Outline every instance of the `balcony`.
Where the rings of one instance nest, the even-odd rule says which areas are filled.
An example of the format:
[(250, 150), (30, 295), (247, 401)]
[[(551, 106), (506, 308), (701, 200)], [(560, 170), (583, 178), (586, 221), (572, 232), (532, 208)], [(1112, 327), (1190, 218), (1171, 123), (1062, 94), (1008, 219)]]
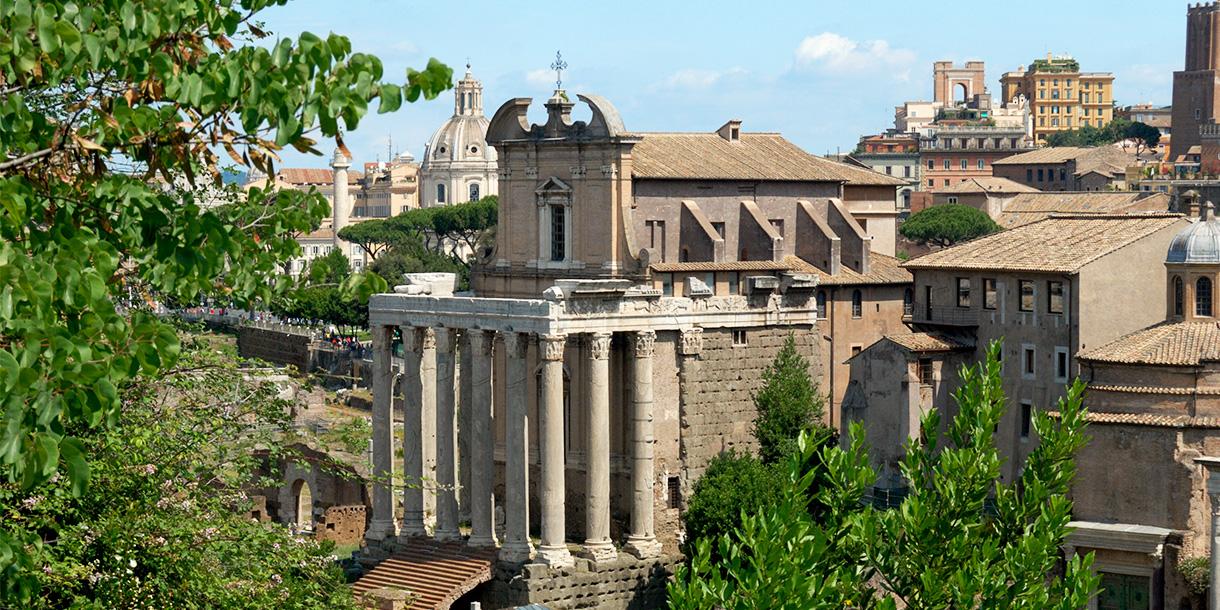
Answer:
[(951, 326), (979, 326), (979, 312), (973, 308), (945, 307), (929, 306), (923, 303), (914, 302), (909, 310), (904, 310), (903, 321), (919, 324), (929, 324)]

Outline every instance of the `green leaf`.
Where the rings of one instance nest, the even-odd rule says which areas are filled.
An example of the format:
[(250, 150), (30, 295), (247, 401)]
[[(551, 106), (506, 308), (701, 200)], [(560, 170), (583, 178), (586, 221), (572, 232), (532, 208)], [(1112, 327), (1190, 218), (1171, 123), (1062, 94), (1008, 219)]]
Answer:
[(71, 491), (74, 497), (80, 497), (87, 491), (89, 482), (91, 469), (86, 457), (86, 451), (80, 440), (74, 437), (65, 437), (60, 444), (61, 453), (66, 463)]

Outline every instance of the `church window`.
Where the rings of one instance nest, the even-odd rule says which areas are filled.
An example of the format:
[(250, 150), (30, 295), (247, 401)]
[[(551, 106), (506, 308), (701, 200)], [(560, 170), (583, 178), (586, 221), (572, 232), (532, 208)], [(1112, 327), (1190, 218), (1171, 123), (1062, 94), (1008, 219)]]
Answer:
[(480, 185), (477, 183), (471, 183), (468, 188), (469, 201), (475, 201), (479, 200), (480, 196)]
[(446, 203), (446, 189), (444, 184), (436, 184), (436, 197), (437, 203)]
[(1173, 283), (1174, 299), (1174, 315), (1179, 316), (1184, 316), (1184, 283), (1181, 277), (1174, 277)]
[(1212, 301), (1212, 282), (1210, 278), (1206, 277), (1200, 277), (1196, 282), (1196, 293), (1195, 297), (1196, 307), (1196, 316), (1205, 317), (1211, 317), (1213, 312)]
[(551, 217), (551, 261), (558, 262), (566, 260), (566, 229), (565, 222), (566, 208), (561, 205), (550, 205)]
[(1047, 299), (1048, 313), (1057, 314), (1061, 314), (1064, 312), (1063, 293), (1063, 283), (1060, 281), (1048, 281), (1047, 286), (1048, 290)]
[(862, 293), (858, 288), (852, 292), (852, 318), (858, 318), (862, 317)]

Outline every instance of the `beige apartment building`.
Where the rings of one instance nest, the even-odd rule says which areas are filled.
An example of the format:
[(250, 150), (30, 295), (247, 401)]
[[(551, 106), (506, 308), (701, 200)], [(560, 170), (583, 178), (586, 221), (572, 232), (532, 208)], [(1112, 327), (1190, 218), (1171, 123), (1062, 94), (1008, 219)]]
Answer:
[(1085, 127), (1103, 127), (1113, 119), (1113, 74), (1081, 72), (1079, 62), (1069, 56), (1054, 56), (1048, 53), (1046, 58), (1033, 61), (1027, 70), (1023, 65), (1015, 71), (1004, 73), (1001, 78), (1003, 100), (1010, 102), (1020, 98), (1028, 100), (1033, 126), (1034, 141), (1039, 144), (1044, 144), (1047, 136), (1053, 133)]
[(916, 429), (911, 425), (932, 406), (944, 410), (946, 419), (954, 414), (950, 393), (956, 388), (958, 367), (978, 361), (991, 341), (1003, 338), (1003, 382), (1011, 407), (997, 430), (999, 447), (1008, 460), (1001, 478), (1013, 481), (1024, 458), (1033, 447), (1030, 424), (1033, 409), (1051, 409), (1063, 394), (1065, 384), (1080, 373), (1075, 356), (1163, 318), (1166, 274), (1160, 262), (1171, 240), (1188, 222), (1178, 214), (1150, 213), (1122, 215), (1057, 215), (917, 258), (903, 265), (914, 274), (914, 296), (909, 332), (888, 336), (851, 359), (851, 379), (843, 403), (843, 422), (862, 421), (869, 427), (876, 466), (893, 481), (901, 446)]

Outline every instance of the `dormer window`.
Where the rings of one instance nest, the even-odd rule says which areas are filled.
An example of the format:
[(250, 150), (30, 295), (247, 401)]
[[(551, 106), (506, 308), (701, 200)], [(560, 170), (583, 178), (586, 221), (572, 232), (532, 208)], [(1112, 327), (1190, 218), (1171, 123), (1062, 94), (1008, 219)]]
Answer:
[(730, 127), (730, 141), (738, 141), (740, 137), (740, 127)]

